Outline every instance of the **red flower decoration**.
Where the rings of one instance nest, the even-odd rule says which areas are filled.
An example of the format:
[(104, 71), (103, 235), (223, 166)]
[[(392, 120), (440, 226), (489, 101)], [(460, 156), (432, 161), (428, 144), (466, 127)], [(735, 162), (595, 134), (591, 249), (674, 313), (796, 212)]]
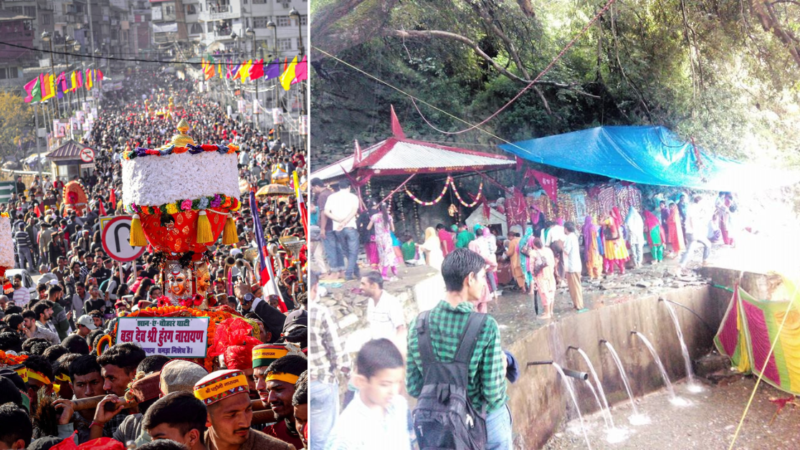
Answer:
[(168, 297), (162, 295), (162, 296), (157, 299), (157, 306), (159, 307), (168, 306), (172, 306), (172, 303)]

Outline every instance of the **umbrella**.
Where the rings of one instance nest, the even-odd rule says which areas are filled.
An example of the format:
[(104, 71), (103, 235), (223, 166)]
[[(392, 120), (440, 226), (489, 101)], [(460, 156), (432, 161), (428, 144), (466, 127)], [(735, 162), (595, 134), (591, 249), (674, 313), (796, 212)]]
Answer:
[(294, 195), (294, 191), (291, 187), (283, 185), (277, 184), (269, 184), (259, 189), (256, 194), (257, 197), (280, 196), (285, 196)]

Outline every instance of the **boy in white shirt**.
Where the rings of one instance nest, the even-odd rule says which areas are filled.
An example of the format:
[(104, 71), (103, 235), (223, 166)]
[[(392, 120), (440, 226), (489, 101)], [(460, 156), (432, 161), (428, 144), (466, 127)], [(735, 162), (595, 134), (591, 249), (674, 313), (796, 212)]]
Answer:
[(353, 379), (359, 391), (338, 419), (325, 447), (326, 450), (411, 450), (413, 433), (411, 426), (408, 406), (404, 397), (400, 395), (400, 391), (405, 382), (405, 364), (402, 356), (396, 346), (386, 338), (368, 341), (359, 352), (356, 361), (357, 373)]

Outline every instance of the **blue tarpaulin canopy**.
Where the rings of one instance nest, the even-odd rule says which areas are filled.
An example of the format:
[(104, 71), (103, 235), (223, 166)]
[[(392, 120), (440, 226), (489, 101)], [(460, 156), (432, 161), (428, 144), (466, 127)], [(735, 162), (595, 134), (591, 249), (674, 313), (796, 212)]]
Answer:
[(597, 174), (616, 179), (648, 185), (671, 186), (720, 191), (737, 191), (772, 188), (794, 184), (800, 181), (800, 174), (742, 163), (717, 156), (712, 156), (680, 138), (674, 133), (666, 128), (658, 126), (605, 126), (564, 134), (500, 145), (502, 149), (529, 161), (575, 171)]

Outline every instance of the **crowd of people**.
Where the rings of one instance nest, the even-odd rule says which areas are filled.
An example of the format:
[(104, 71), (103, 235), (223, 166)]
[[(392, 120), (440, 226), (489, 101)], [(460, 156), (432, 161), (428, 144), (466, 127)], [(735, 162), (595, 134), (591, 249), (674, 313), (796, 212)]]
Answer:
[[(251, 211), (247, 188), (257, 189), (274, 182), (286, 184), (295, 170), (305, 182), (305, 152), (283, 145), (274, 131), (262, 131), (227, 114), (223, 106), (193, 92), (193, 84), (160, 71), (142, 71), (126, 79), (126, 89), (107, 93), (93, 128), (81, 142), (97, 149), (94, 170), (84, 170), (79, 179), (90, 201), (81, 212), (65, 206), (62, 190), (66, 180), (36, 177), (29, 183), (18, 180), (17, 191), (2, 209), (11, 219), (17, 266), (36, 280), (33, 287), (24, 287), (25, 273), (12, 277), (0, 298), (0, 448), (45, 450), (60, 445), (86, 445), (99, 448), (188, 449), (302, 449), (308, 440), (307, 283), (302, 273), (307, 251), (283, 249), (280, 237), (306, 239), (295, 196), (268, 199)], [(238, 242), (230, 246), (214, 242), (203, 256), (209, 272), (209, 298), (216, 300), (215, 309), (229, 315), (208, 343), (212, 370), (194, 361), (149, 354), (133, 343), (115, 343), (114, 329), (120, 317), (168, 304), (161, 257), (151, 248), (133, 262), (121, 264), (108, 257), (102, 244), (100, 218), (122, 214), (121, 152), (127, 149), (160, 147), (171, 138), (180, 119), (192, 124), (189, 133), (198, 143), (239, 145), (238, 165), (243, 207), (234, 214)], [(275, 276), (268, 283), (260, 266), (255, 220), (259, 222), (267, 246), (273, 249)]]

